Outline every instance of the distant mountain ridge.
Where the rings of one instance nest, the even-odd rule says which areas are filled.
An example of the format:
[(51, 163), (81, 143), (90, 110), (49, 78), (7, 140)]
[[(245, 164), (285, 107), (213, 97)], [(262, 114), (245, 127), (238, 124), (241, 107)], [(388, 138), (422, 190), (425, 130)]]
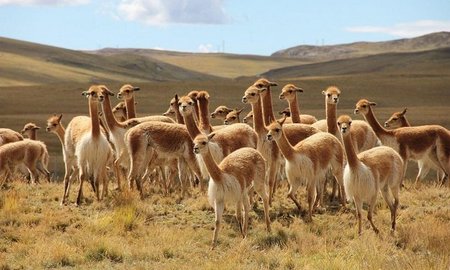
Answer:
[(370, 74), (375, 74), (385, 76), (404, 76), (429, 77), (450, 76), (450, 47), (445, 48), (416, 52), (389, 53), (350, 58), (317, 63), (286, 67), (270, 70), (262, 74), (262, 76), (279, 79), (290, 79), (314, 76), (334, 76)]
[(289, 48), (278, 51), (272, 54), (272, 56), (280, 57), (295, 58), (305, 61), (323, 62), (327, 61), (352, 58), (385, 53), (410, 52), (414, 52), (438, 49), (443, 48), (450, 47), (450, 32), (437, 32), (413, 38), (378, 42), (358, 42), (346, 44), (319, 46), (302, 45)]

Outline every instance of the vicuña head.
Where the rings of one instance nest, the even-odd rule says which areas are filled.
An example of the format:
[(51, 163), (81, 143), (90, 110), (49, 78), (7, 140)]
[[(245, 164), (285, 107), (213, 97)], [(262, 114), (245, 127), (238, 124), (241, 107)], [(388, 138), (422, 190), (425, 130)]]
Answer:
[(22, 136), (23, 135), (27, 135), (30, 139), (32, 136), (31, 134), (37, 131), (37, 130), (41, 128), (34, 123), (27, 123), (21, 131)]
[(348, 134), (350, 134), (350, 128), (352, 123), (352, 119), (350, 116), (346, 115), (342, 115), (338, 118), (337, 123), (341, 133), (345, 136)]
[(127, 100), (132, 98), (133, 96), (134, 98), (134, 93), (135, 91), (139, 91), (140, 89), (139, 87), (135, 87), (129, 84), (124, 84), (120, 89), (117, 95), (117, 98), (121, 100)]
[[(102, 103), (103, 102), (105, 97), (104, 90), (105, 88), (107, 91), (107, 87), (103, 85), (92, 85), (87, 91), (83, 91), (82, 94), (83, 96), (87, 97), (90, 101), (91, 102), (98, 103)], [(110, 91), (108, 94), (111, 93)]]
[(260, 88), (274, 86), (275, 86), (279, 85), (275, 82), (272, 82), (265, 78), (260, 78), (262, 79), (259, 79), (252, 85), (257, 87)]
[(295, 98), (296, 93), (299, 92), (303, 92), (303, 89), (294, 85), (295, 84), (287, 84), (282, 88), (281, 93), (279, 96), (280, 101), (285, 99), (289, 101)]
[(362, 114), (366, 115), (369, 111), (369, 108), (372, 106), (376, 106), (376, 103), (374, 102), (370, 102), (369, 100), (365, 99), (360, 99), (356, 104), (354, 112), (356, 114)]
[(195, 107), (194, 106), (195, 102), (188, 96), (184, 96), (178, 99), (178, 106), (180, 113), (184, 116), (191, 114), (195, 113), (194, 112)]
[(235, 109), (233, 110), (227, 114), (224, 120), (224, 124), (227, 125), (228, 125), (235, 122), (240, 122), (240, 113), (242, 113), (243, 109), (244, 108), (240, 109), (241, 110)]
[(194, 146), (193, 150), (195, 154), (199, 154), (204, 153), (207, 151), (208, 151), (208, 144), (211, 139), (215, 136), (215, 133), (212, 133), (208, 135), (203, 134), (197, 135), (193, 142), (194, 142)]
[(267, 127), (268, 129), (267, 137), (266, 137), (268, 141), (278, 140), (282, 135), (282, 127), (286, 119), (286, 117), (283, 118), (283, 119), (275, 121)]
[(335, 86), (331, 86), (326, 89), (327, 90), (322, 91), (322, 93), (325, 97), (328, 104), (337, 104), (339, 101), (339, 99), (341, 92), (339, 88)]
[(400, 112), (397, 112), (393, 113), (391, 117), (384, 123), (384, 127), (389, 128), (398, 128), (403, 126), (402, 123), (402, 119), (406, 113), (407, 112), (407, 108), (404, 108), (404, 110)]
[(253, 111), (250, 111), (243, 119), (243, 123), (251, 123), (253, 120)]
[(220, 105), (215, 109), (213, 113), (210, 114), (211, 118), (225, 119), (226, 115), (232, 111), (233, 111), (233, 109), (226, 107), (228, 106)]
[(61, 125), (61, 121), (63, 114), (58, 114), (60, 115), (55, 114), (54, 115), (47, 119), (47, 124), (46, 131), (49, 132), (53, 132), (55, 133), (58, 127)]
[(242, 98), (242, 102), (248, 104), (246, 103), (255, 104), (257, 101), (258, 103), (260, 93), (261, 93), (267, 90), (267, 87), (261, 86), (261, 87), (253, 85), (249, 87), (248, 87), (244, 94), (244, 95)]

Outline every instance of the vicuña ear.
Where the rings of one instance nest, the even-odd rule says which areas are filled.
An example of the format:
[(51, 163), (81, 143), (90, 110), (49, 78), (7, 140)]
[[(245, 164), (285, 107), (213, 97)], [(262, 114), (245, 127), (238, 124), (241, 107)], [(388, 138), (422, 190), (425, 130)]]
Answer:
[(34, 127), (34, 129), (41, 129), (39, 128), (41, 127), (38, 126)]
[(325, 91), (322, 91), (322, 95), (326, 95)]
[(104, 92), (110, 96), (114, 96), (115, 94), (109, 90), (106, 86), (103, 86), (102, 89)]
[(83, 91), (81, 94), (86, 97), (89, 97), (90, 93), (87, 91)]
[(141, 89), (138, 87), (133, 87), (133, 91), (139, 91)]
[(60, 114), (58, 117), (58, 121), (61, 121), (63, 114)]
[(261, 87), (263, 88), (258, 88), (258, 92), (261, 93), (267, 90), (267, 88), (265, 87)]
[(303, 92), (304, 90), (302, 88), (298, 87), (295, 89), (297, 92)]
[(284, 115), (283, 119), (279, 120), (276, 121), (282, 126), (286, 120), (288, 118), (286, 117), (288, 116)]
[(243, 110), (244, 108), (239, 109), (241, 110), (237, 110), (237, 114), (240, 114)]
[(207, 137), (209, 141), (210, 140), (217, 134), (213, 132), (214, 133), (210, 133)]
[(375, 106), (378, 105), (374, 102), (369, 102), (369, 105), (371, 106)]
[(270, 82), (269, 80), (269, 85), (272, 86), (277, 86), (279, 85), (275, 82)]
[(402, 110), (401, 115), (403, 115), (407, 112), (407, 108), (405, 107), (403, 111)]

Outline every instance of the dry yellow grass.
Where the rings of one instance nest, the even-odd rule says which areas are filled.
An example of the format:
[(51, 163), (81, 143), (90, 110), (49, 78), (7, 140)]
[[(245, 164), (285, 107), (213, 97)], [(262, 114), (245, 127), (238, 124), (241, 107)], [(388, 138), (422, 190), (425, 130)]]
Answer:
[[(181, 67), (190, 70), (226, 78), (234, 78), (244, 76), (253, 76), (256, 74), (260, 74), (271, 69), (303, 64), (307, 62), (291, 58), (266, 57), (260, 56), (236, 55), (214, 54), (206, 54), (160, 53), (153, 53), (151, 57), (167, 63)], [(185, 61), (188, 57), (189, 61)]]
[[(85, 188), (87, 200), (83, 206), (77, 207), (72, 204), (64, 207), (58, 206), (63, 184), (45, 184), (32, 186), (16, 181), (8, 189), (0, 190), (0, 269), (40, 269), (44, 268), (107, 269), (447, 269), (450, 265), (450, 194), (447, 187), (437, 187), (432, 183), (422, 183), (417, 189), (409, 188), (411, 183), (407, 181), (407, 189), (402, 190), (397, 232), (393, 234), (389, 231), (390, 215), (387, 207), (380, 197), (374, 220), (381, 232), (376, 236), (365, 220), (363, 235), (358, 237), (353, 205), (350, 212), (336, 212), (332, 208), (323, 214), (315, 214), (313, 223), (306, 223), (298, 216), (293, 203), (285, 198), (286, 188), (284, 183), (277, 193), (274, 204), (270, 211), (274, 230), (270, 235), (265, 231), (261, 202), (251, 213), (249, 236), (245, 239), (241, 238), (234, 216), (233, 206), (229, 206), (226, 211), (217, 249), (209, 251), (214, 215), (207, 202), (206, 195), (194, 191), (191, 198), (181, 199), (177, 191), (165, 197), (157, 187), (147, 185), (148, 197), (142, 201), (134, 194), (129, 192), (119, 193), (113, 191), (111, 196), (100, 202), (96, 202), (90, 188)], [(301, 202), (305, 203), (304, 190), (299, 191)], [(73, 188), (70, 201), (74, 203), (75, 193)]]

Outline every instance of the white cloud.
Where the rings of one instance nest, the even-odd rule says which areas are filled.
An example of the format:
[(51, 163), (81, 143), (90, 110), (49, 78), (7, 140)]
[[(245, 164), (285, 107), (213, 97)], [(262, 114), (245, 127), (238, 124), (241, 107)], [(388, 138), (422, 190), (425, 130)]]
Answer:
[(222, 24), (228, 21), (224, 8), (224, 0), (121, 0), (118, 9), (119, 16), (127, 20), (143, 22), (152, 25), (179, 24), (179, 23), (190, 24)]
[(351, 27), (345, 29), (350, 32), (369, 33), (381, 33), (388, 34), (393, 36), (406, 38), (418, 36), (428, 34), (433, 32), (446, 31), (450, 31), (450, 21), (423, 20), (420, 21), (401, 23), (388, 27), (369, 26), (365, 26)]
[(209, 53), (214, 52), (213, 49), (213, 45), (211, 44), (200, 44), (198, 47), (198, 51), (202, 53)]
[(0, 6), (9, 5), (30, 6), (50, 6), (79, 5), (86, 4), (90, 3), (90, 0), (0, 0)]

